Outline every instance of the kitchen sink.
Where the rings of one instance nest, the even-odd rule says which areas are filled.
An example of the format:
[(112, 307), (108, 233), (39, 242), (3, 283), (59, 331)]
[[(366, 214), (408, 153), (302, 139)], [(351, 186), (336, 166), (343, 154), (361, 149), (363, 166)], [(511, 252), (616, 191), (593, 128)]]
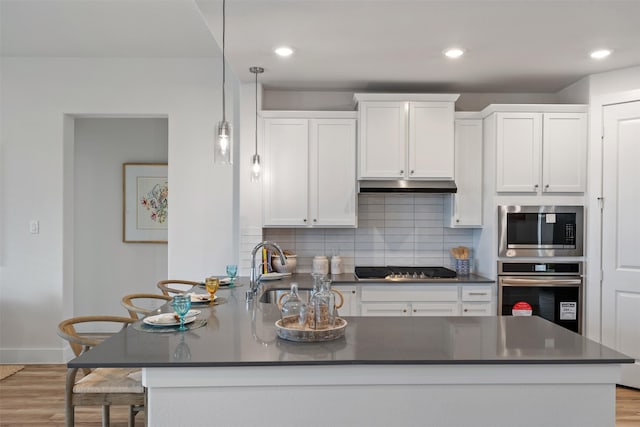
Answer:
[[(259, 302), (264, 303), (277, 304), (282, 295), (290, 293), (290, 289), (271, 289), (264, 292), (261, 296)], [(300, 298), (303, 302), (308, 302), (311, 293), (309, 289), (303, 289), (298, 291)]]

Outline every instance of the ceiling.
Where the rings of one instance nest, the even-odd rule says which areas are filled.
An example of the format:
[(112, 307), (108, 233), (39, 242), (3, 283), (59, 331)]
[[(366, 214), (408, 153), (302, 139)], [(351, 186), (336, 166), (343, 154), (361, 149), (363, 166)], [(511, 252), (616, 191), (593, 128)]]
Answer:
[[(248, 67), (256, 65), (266, 68), (261, 80), (267, 88), (325, 90), (499, 92), (555, 92), (587, 75), (640, 64), (640, 0), (614, 1), (569, 0), (565, 1), (402, 0), (227, 0), (225, 57), (241, 81), (254, 80)], [(123, 57), (220, 57), (222, 0), (0, 0), (0, 52), (6, 56)], [(603, 46), (615, 51), (608, 59), (597, 61), (588, 56), (589, 51)], [(291, 58), (278, 58), (273, 53), (273, 47), (286, 43), (297, 51)], [(442, 55), (443, 49), (456, 45), (467, 50), (462, 58), (451, 60)]]

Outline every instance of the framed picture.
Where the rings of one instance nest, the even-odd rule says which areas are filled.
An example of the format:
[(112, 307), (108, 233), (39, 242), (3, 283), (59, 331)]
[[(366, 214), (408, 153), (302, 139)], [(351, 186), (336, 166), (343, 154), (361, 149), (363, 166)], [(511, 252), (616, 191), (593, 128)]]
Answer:
[(167, 243), (168, 233), (168, 171), (167, 164), (133, 163), (124, 163), (123, 168), (123, 241), (135, 243)]

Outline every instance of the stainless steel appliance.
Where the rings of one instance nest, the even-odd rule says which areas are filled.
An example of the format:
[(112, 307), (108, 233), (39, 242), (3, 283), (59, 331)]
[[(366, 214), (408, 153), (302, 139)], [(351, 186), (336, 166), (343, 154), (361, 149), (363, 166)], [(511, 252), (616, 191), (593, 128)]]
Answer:
[(582, 333), (583, 289), (583, 262), (506, 262), (498, 261), (498, 315), (537, 315), (566, 328), (578, 333)]
[(544, 257), (583, 256), (584, 212), (583, 206), (499, 206), (498, 217), (498, 248), (500, 257)]
[(430, 280), (456, 279), (456, 272), (450, 269), (443, 267), (387, 266), (361, 266), (355, 268), (355, 277), (359, 280), (386, 282), (422, 282)]

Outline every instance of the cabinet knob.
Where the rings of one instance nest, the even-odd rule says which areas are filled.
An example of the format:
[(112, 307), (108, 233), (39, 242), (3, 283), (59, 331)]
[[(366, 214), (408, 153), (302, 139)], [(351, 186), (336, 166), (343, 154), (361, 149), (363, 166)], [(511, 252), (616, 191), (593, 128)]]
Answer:
[(412, 176), (414, 174), (414, 170), (411, 170), (410, 173)]
[(317, 219), (314, 218), (313, 221), (314, 223), (317, 222)]
[(303, 222), (305, 222), (306, 224), (307, 220), (306, 217), (305, 219), (304, 217)]
[(549, 186), (551, 185), (547, 184), (545, 186), (545, 190), (549, 189)]
[(415, 309), (413, 309), (413, 312), (415, 313), (418, 311)]
[(405, 309), (403, 309), (403, 313), (406, 313), (408, 311)]
[(400, 175), (403, 175), (404, 174), (404, 170), (400, 170)]
[(535, 184), (534, 187), (535, 190), (537, 190), (539, 186), (538, 184)]
[(456, 219), (456, 223), (459, 223), (461, 221), (458, 219)]
[(468, 309), (464, 309), (464, 312), (468, 312)]

